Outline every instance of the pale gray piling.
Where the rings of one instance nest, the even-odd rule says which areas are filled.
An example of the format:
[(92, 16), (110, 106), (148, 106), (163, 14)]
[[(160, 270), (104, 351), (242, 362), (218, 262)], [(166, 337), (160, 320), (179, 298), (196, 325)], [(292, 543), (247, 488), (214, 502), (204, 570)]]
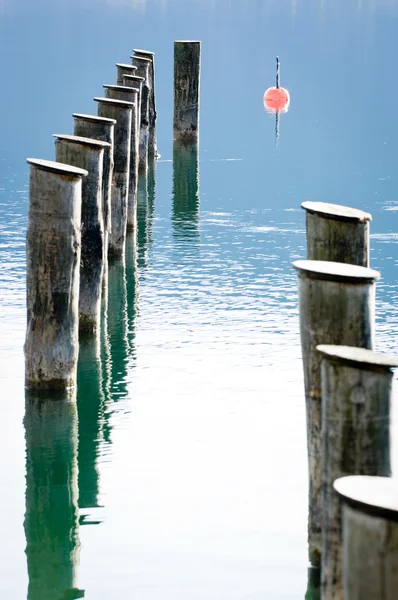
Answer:
[(321, 371), (322, 419), (323, 505), (322, 528), (322, 600), (342, 600), (341, 519), (339, 500), (333, 489), (333, 483), (338, 478), (349, 475), (365, 475), (390, 476), (390, 408), (392, 400), (393, 367), (398, 367), (398, 359), (379, 354), (367, 349), (343, 346), (321, 345), (317, 347), (322, 357)]
[(55, 151), (57, 161), (63, 163), (86, 169), (89, 175), (84, 179), (82, 187), (81, 236), (80, 290), (79, 295), (79, 331), (96, 332), (100, 327), (101, 298), (104, 257), (104, 226), (102, 208), (103, 157), (105, 148), (111, 148), (109, 143), (84, 137), (56, 134)]
[(156, 121), (157, 117), (156, 107), (155, 88), (155, 53), (150, 51), (139, 49), (134, 49), (133, 51), (135, 56), (150, 59), (149, 76), (150, 95), (149, 102), (149, 127), (148, 150), (149, 156), (157, 157), (158, 154), (157, 149)]
[(112, 99), (128, 101), (132, 103), (132, 120), (131, 124), (130, 155), (129, 184), (127, 206), (127, 231), (135, 230), (137, 217), (137, 198), (138, 176), (139, 150), (139, 119), (138, 106), (139, 102), (138, 98), (139, 90), (133, 87), (108, 85), (104, 85), (105, 91), (105, 97)]
[(133, 103), (120, 100), (115, 100), (108, 98), (94, 98), (98, 103), (98, 112), (99, 116), (116, 120), (115, 128), (114, 159), (114, 163), (111, 194), (111, 231), (109, 241), (109, 256), (119, 257), (124, 255), (127, 224), (127, 212), (129, 181), (132, 112), (134, 107)]
[(306, 212), (307, 250), (307, 259), (312, 260), (331, 261), (369, 267), (370, 240), (370, 222), (373, 218), (370, 214), (360, 210), (344, 206), (320, 202), (304, 202), (301, 206)]
[(174, 125), (173, 127), (175, 140), (197, 140), (199, 136), (200, 81), (200, 65), (201, 41), (175, 41), (174, 48)]
[(82, 177), (89, 175), (86, 170), (50, 161), (26, 159), (31, 166), (29, 190), (30, 195), (26, 250), (27, 254), (26, 276), (27, 296), (27, 328), (25, 346), (25, 383), (28, 388), (66, 389), (75, 385), (78, 353), (78, 315), (81, 245), (81, 211)]
[(140, 140), (139, 144), (140, 148), (140, 158), (139, 167), (140, 171), (146, 171), (148, 167), (149, 134), (150, 108), (150, 99), (151, 95), (150, 80), (150, 68), (152, 63), (149, 58), (134, 56), (132, 58), (133, 65), (137, 67), (136, 75), (142, 77), (143, 79), (141, 94), (141, 99), (140, 136)]
[(309, 522), (308, 529), (310, 562), (314, 566), (320, 566), (321, 550), (321, 518), (322, 512), (321, 499), (322, 477), (321, 458), (322, 454), (321, 441), (321, 391), (320, 356), (316, 349), (318, 344), (339, 344), (373, 349), (375, 310), (375, 282), (379, 277), (379, 273), (368, 268), (332, 262), (300, 260), (292, 264), (298, 271), (300, 325), (307, 417), (307, 442), (309, 466)]
[(120, 63), (116, 63), (117, 71), (117, 85), (123, 85), (124, 83), (124, 75), (129, 74), (129, 75), (133, 75), (138, 74), (137, 71), (137, 66), (129, 64)]
[(110, 147), (104, 147), (102, 190), (102, 208), (104, 228), (104, 260), (103, 287), (106, 287), (107, 279), (107, 270), (109, 237), (111, 226), (111, 187), (113, 170), (114, 132), (115, 120), (89, 115), (73, 113), (74, 121), (74, 134), (78, 136), (90, 138), (110, 143)]
[(398, 481), (393, 478), (358, 476), (351, 476), (338, 479), (334, 486), (342, 502), (343, 572), (343, 600), (396, 600), (398, 585)]

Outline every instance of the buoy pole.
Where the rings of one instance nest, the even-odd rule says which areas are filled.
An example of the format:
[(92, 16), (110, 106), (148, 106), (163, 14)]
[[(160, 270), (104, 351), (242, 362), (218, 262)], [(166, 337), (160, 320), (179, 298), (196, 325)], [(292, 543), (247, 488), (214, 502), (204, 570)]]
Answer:
[(279, 58), (277, 55), (276, 60), (276, 88), (279, 89), (280, 87), (280, 65)]

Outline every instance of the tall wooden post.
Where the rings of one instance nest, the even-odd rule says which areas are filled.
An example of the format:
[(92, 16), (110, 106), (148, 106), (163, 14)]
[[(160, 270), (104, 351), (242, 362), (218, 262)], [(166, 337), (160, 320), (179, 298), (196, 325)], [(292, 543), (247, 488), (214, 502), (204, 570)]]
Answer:
[(321, 558), (322, 481), (321, 412), (321, 387), (320, 356), (316, 349), (319, 344), (337, 344), (369, 348), (373, 347), (374, 339), (375, 303), (375, 282), (379, 277), (379, 273), (368, 268), (332, 262), (300, 260), (293, 263), (298, 272), (300, 325), (307, 417), (307, 440), (309, 467), (309, 555), (312, 566), (320, 566)]
[(138, 49), (134, 49), (133, 52), (136, 57), (146, 58), (150, 59), (149, 76), (150, 95), (149, 102), (149, 127), (148, 150), (149, 156), (157, 157), (158, 153), (157, 148), (156, 121), (157, 117), (155, 91), (155, 56), (154, 52)]
[(368, 475), (387, 476), (391, 475), (390, 462), (390, 409), (392, 398), (393, 367), (398, 367), (398, 359), (385, 356), (366, 349), (343, 346), (321, 345), (317, 347), (321, 355), (322, 417), (323, 506), (322, 527), (322, 600), (342, 600), (341, 519), (339, 500), (333, 489), (333, 484), (336, 479), (348, 475)]
[(27, 328), (25, 346), (25, 383), (27, 387), (68, 389), (76, 384), (76, 372), (78, 352), (78, 314), (81, 243), (81, 209), (82, 177), (88, 174), (86, 170), (50, 161), (27, 159), (30, 169), (30, 194), (27, 236)]
[(174, 140), (197, 140), (199, 136), (200, 81), (200, 65), (201, 41), (175, 41), (174, 48)]
[(140, 171), (146, 171), (148, 167), (149, 135), (150, 109), (150, 99), (151, 95), (150, 80), (150, 70), (152, 62), (151, 59), (134, 55), (132, 58), (133, 65), (137, 67), (136, 75), (142, 77), (143, 79), (141, 95), (141, 109), (140, 132), (140, 160), (139, 167)]
[(343, 560), (343, 600), (393, 600), (397, 597), (398, 583), (398, 484), (395, 478), (360, 476), (349, 476), (337, 480), (334, 486), (342, 502)]
[(371, 215), (363, 211), (344, 206), (319, 202), (304, 202), (301, 206), (306, 212), (307, 248), (307, 259), (312, 260), (332, 261), (369, 267), (370, 227)]
[(127, 213), (129, 182), (130, 158), (132, 113), (134, 107), (132, 103), (119, 100), (115, 100), (107, 98), (94, 98), (98, 103), (98, 112), (99, 116), (116, 120), (115, 128), (114, 163), (111, 193), (111, 234), (109, 240), (109, 256), (120, 257), (124, 255), (127, 224)]
[(117, 85), (123, 85), (124, 83), (124, 75), (128, 74), (133, 75), (138, 74), (136, 73), (137, 69), (138, 68), (134, 65), (121, 63), (116, 63), (117, 71)]
[(138, 175), (139, 151), (139, 137), (138, 90), (132, 87), (122, 86), (104, 85), (105, 91), (105, 97), (113, 99), (131, 102), (132, 106), (132, 120), (131, 127), (130, 152), (129, 188), (127, 206), (127, 231), (132, 231), (136, 229), (137, 211), (137, 197)]
[(111, 148), (109, 143), (82, 137), (56, 134), (55, 146), (56, 158), (59, 162), (86, 169), (89, 175), (83, 180), (82, 193), (82, 211), (81, 215), (82, 225), (82, 239), (80, 274), (79, 311), (79, 331), (92, 332), (98, 331), (100, 324), (101, 298), (104, 253), (104, 228), (102, 210), (103, 157), (105, 148)]
[(78, 136), (90, 138), (109, 143), (110, 147), (104, 147), (102, 190), (102, 208), (104, 228), (104, 258), (103, 287), (106, 287), (107, 281), (109, 236), (111, 227), (111, 187), (113, 171), (114, 131), (116, 120), (103, 118), (96, 116), (73, 113), (74, 121), (74, 134)]

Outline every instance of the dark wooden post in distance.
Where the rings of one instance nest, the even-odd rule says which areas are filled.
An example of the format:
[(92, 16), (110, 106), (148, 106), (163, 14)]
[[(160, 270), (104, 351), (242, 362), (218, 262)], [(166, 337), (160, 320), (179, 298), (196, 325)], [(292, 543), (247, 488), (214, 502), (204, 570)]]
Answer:
[(201, 41), (175, 41), (174, 50), (174, 140), (179, 141), (192, 141), (199, 139), (199, 119), (200, 97), (200, 65)]
[(393, 600), (397, 597), (398, 583), (398, 484), (395, 478), (360, 476), (350, 476), (336, 480), (334, 486), (342, 502), (343, 560), (343, 600)]
[(81, 244), (81, 211), (82, 177), (89, 175), (86, 170), (50, 161), (27, 159), (30, 169), (29, 209), (26, 246), (27, 250), (26, 282), (27, 290), (27, 328), (25, 346), (25, 384), (27, 388), (68, 389), (75, 386), (78, 351), (78, 314)]
[(116, 119), (115, 129), (114, 160), (111, 194), (111, 234), (109, 240), (109, 256), (116, 257), (124, 256), (127, 225), (127, 213), (129, 182), (131, 130), (133, 103), (105, 98), (94, 98), (98, 103), (98, 113), (100, 117)]
[(332, 345), (321, 345), (316, 348), (321, 354), (322, 416), (323, 505), (322, 528), (322, 600), (342, 600), (341, 518), (340, 503), (332, 485), (336, 479), (349, 475), (390, 476), (390, 408), (392, 400), (393, 367), (398, 367), (398, 359), (379, 354), (367, 349)]
[(102, 189), (104, 148), (110, 148), (109, 143), (77, 136), (56, 134), (55, 146), (56, 158), (59, 162), (86, 169), (89, 175), (83, 180), (82, 193), (82, 203), (81, 224), (82, 230), (81, 245), (80, 285), (79, 300), (79, 330), (83, 332), (94, 332), (100, 329), (101, 299), (104, 253), (104, 230), (102, 210)]
[(151, 61), (149, 68), (149, 85), (150, 89), (149, 108), (149, 127), (148, 150), (149, 156), (157, 157), (158, 153), (157, 148), (156, 121), (157, 117), (155, 91), (155, 56), (154, 52), (138, 49), (134, 49), (133, 52), (136, 57), (147, 58)]
[(379, 277), (379, 272), (363, 267), (324, 261), (299, 260), (293, 263), (298, 272), (300, 325), (307, 417), (307, 440), (309, 467), (309, 523), (308, 530), (310, 563), (319, 568), (321, 561), (322, 480), (321, 407), (321, 375), (320, 366), (321, 358), (316, 348), (320, 344), (337, 344), (361, 347), (371, 349), (374, 342), (375, 300), (375, 282)]
[(301, 206), (306, 212), (307, 250), (307, 259), (339, 262), (369, 267), (370, 232), (370, 222), (372, 218), (370, 214), (360, 210), (344, 206), (319, 202), (304, 202)]
[(104, 148), (102, 189), (102, 208), (104, 228), (104, 258), (103, 287), (106, 287), (107, 281), (107, 270), (109, 237), (111, 225), (111, 187), (113, 171), (114, 131), (116, 120), (112, 119), (103, 118), (96, 116), (74, 113), (74, 134), (78, 136), (90, 138), (106, 142), (111, 145)]

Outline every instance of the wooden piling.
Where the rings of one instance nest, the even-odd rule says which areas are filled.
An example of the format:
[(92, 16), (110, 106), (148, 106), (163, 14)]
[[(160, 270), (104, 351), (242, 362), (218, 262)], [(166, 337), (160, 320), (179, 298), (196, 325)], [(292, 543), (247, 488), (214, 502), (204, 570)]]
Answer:
[(321, 554), (322, 477), (321, 458), (322, 454), (321, 441), (321, 391), (320, 356), (316, 349), (319, 344), (337, 344), (361, 347), (369, 349), (373, 348), (375, 311), (375, 282), (379, 277), (379, 273), (368, 268), (332, 262), (300, 260), (293, 263), (298, 272), (300, 325), (307, 417), (307, 442), (309, 466), (309, 523), (308, 530), (310, 563), (314, 566), (320, 566)]
[(150, 88), (149, 109), (149, 126), (148, 149), (149, 156), (158, 157), (157, 146), (156, 122), (157, 116), (156, 108), (155, 85), (155, 53), (150, 51), (139, 49), (134, 49), (133, 52), (136, 57), (148, 58), (151, 62), (149, 68), (149, 84)]
[(139, 171), (146, 171), (148, 167), (149, 135), (150, 109), (150, 99), (151, 95), (150, 80), (150, 68), (152, 63), (149, 58), (134, 56), (132, 58), (133, 65), (137, 67), (136, 74), (138, 76), (143, 77), (141, 96), (140, 140), (139, 144), (140, 150), (140, 154)]
[(373, 218), (370, 214), (360, 210), (344, 206), (320, 202), (304, 202), (301, 206), (306, 212), (307, 250), (307, 259), (312, 260), (331, 261), (369, 267), (370, 229), (370, 222)]
[(334, 486), (342, 502), (343, 572), (343, 600), (393, 600), (397, 597), (398, 583), (398, 484), (396, 479), (392, 478), (361, 476), (349, 476), (337, 480)]
[(97, 97), (93, 99), (98, 102), (98, 112), (99, 116), (116, 120), (114, 135), (115, 136), (114, 153), (114, 163), (111, 194), (111, 232), (109, 240), (109, 257), (120, 257), (124, 255), (127, 224), (127, 212), (129, 181), (131, 134), (131, 129), (133, 104), (129, 102), (107, 98), (99, 98)]
[(30, 169), (29, 211), (27, 233), (27, 264), (26, 268), (27, 302), (27, 328), (25, 346), (25, 385), (30, 388), (66, 389), (75, 385), (78, 350), (78, 315), (81, 245), (81, 209), (82, 177), (89, 175), (86, 170), (50, 161), (27, 159)]
[(106, 287), (107, 281), (109, 236), (111, 227), (111, 187), (113, 171), (114, 131), (116, 120), (103, 118), (96, 116), (74, 113), (74, 134), (78, 136), (90, 138), (110, 143), (110, 147), (104, 147), (102, 190), (102, 208), (104, 228), (104, 236), (103, 287)]
[(82, 187), (81, 238), (80, 288), (79, 297), (79, 331), (84, 332), (93, 332), (98, 331), (100, 323), (101, 299), (104, 253), (104, 226), (102, 210), (102, 200), (103, 163), (104, 149), (111, 147), (109, 143), (78, 136), (56, 134), (55, 151), (58, 162), (86, 169), (89, 175), (84, 179)]
[(135, 71), (137, 71), (137, 66), (129, 64), (120, 63), (116, 63), (117, 71), (117, 85), (123, 85), (124, 83), (124, 75), (128, 74), (132, 75), (139, 74)]
[(323, 506), (322, 525), (322, 600), (342, 600), (341, 522), (340, 503), (333, 489), (333, 484), (336, 479), (349, 475), (390, 476), (390, 409), (392, 398), (393, 367), (398, 367), (398, 359), (385, 356), (366, 349), (343, 346), (321, 345), (317, 347), (322, 358), (321, 371), (322, 419)]
[(139, 91), (137, 88), (124, 86), (104, 85), (105, 91), (105, 97), (112, 99), (127, 101), (133, 105), (132, 110), (131, 135), (130, 142), (130, 158), (129, 181), (129, 185), (127, 205), (127, 231), (132, 231), (136, 229), (137, 213), (137, 198), (138, 176), (139, 150), (139, 117), (138, 108), (139, 102), (138, 97)]
[(175, 41), (174, 50), (174, 140), (197, 140), (199, 136), (200, 81), (200, 65), (201, 41)]

